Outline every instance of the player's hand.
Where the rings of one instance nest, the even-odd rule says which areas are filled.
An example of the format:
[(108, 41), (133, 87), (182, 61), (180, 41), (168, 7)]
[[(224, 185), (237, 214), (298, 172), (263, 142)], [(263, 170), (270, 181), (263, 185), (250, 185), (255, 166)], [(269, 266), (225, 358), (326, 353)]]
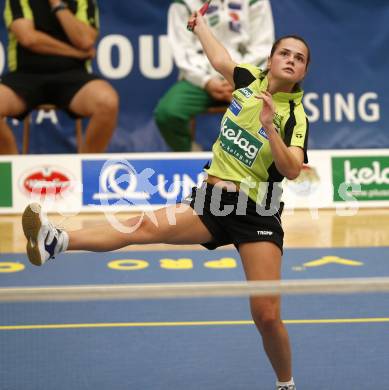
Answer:
[(187, 24), (187, 28), (188, 30), (193, 32), (196, 33), (196, 30), (206, 25), (206, 23), (203, 17), (200, 13), (196, 11), (190, 17)]
[(229, 83), (225, 80), (221, 80), (217, 78), (211, 78), (207, 83), (205, 86), (205, 89), (212, 98), (219, 101), (223, 101), (230, 102), (232, 99), (232, 95), (233, 89)]
[(50, 7), (52, 8), (60, 4), (61, 0), (48, 0)]
[(96, 57), (96, 48), (94, 47), (92, 47), (84, 52), (86, 52), (87, 59), (92, 59)]
[(83, 50), (75, 49), (75, 57), (79, 59), (84, 60), (93, 59), (96, 55), (96, 49), (93, 47), (87, 50)]
[(260, 121), (265, 129), (270, 129), (273, 125), (273, 120), (275, 112), (274, 106), (273, 104), (272, 95), (267, 91), (263, 91), (257, 98), (262, 100), (263, 101), (263, 105), (262, 109), (260, 113)]

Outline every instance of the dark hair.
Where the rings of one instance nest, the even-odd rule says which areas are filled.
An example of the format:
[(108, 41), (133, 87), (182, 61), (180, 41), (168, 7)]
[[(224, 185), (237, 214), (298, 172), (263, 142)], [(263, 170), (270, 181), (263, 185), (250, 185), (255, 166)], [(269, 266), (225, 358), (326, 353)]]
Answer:
[(301, 37), (297, 35), (287, 35), (279, 38), (273, 43), (270, 54), (270, 58), (273, 56), (277, 48), (283, 40), (290, 38), (297, 40), (298, 40), (304, 44), (306, 46), (307, 50), (307, 60), (306, 67), (307, 69), (311, 59), (310, 49), (308, 43)]

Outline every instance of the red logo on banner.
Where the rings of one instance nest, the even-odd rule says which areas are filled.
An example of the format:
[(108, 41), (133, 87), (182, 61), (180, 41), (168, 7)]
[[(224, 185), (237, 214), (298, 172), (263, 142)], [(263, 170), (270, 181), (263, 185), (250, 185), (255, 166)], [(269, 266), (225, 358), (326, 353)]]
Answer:
[(71, 176), (69, 174), (65, 173), (63, 169), (59, 167), (43, 166), (31, 170), (24, 174), (21, 180), (22, 190), (28, 194), (40, 195), (42, 196), (51, 195), (55, 196), (65, 191), (69, 190), (72, 184)]

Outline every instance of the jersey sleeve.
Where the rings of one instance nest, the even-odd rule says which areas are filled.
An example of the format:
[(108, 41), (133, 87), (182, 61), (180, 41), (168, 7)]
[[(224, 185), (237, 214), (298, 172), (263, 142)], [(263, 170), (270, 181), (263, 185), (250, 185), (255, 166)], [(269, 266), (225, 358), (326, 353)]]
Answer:
[(237, 66), (236, 66), (234, 70), (233, 79), (234, 79), (235, 89), (238, 89), (246, 87), (252, 83), (252, 82), (261, 77), (262, 72), (259, 68), (254, 66), (250, 64), (241, 64)]
[(309, 122), (305, 114), (300, 116), (296, 115), (296, 124), (291, 135), (290, 142), (288, 146), (294, 146), (302, 148), (304, 152), (304, 163), (308, 163), (308, 157), (307, 152), (308, 144), (309, 126)]
[(28, 1), (18, 0), (8, 0), (5, 5), (4, 14), (4, 18), (6, 27), (9, 28), (12, 22), (18, 19), (24, 18), (33, 21), (33, 15)]
[(99, 14), (97, 5), (96, 0), (78, 0), (77, 5), (77, 10), (76, 15), (77, 19), (78, 19), (84, 22), (94, 28), (98, 30), (99, 28)]

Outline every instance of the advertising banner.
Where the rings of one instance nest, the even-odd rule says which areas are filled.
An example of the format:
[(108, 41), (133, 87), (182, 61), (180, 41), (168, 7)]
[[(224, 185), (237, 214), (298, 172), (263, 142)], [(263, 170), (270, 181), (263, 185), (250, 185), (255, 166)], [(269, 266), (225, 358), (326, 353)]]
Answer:
[[(312, 59), (303, 87), (305, 91), (304, 104), (310, 123), (310, 147), (316, 149), (357, 149), (389, 147), (389, 111), (384, 107), (389, 107), (389, 80), (387, 76), (389, 30), (386, 25), (389, 18), (389, 2), (380, 0), (339, 0), (335, 1), (319, 0), (271, 0), (276, 36), (288, 34), (298, 34), (304, 37), (310, 45)], [(159, 99), (178, 78), (166, 34), (167, 26), (167, 12), (170, 1), (163, 0), (145, 1), (134, 1), (112, 0), (99, 2), (101, 28), (93, 70), (111, 83), (117, 90), (121, 98), (119, 121), (109, 152), (151, 152), (168, 150), (154, 122), (153, 112)], [(41, 113), (32, 114), (31, 152), (46, 153), (75, 152), (74, 123), (62, 112)], [(218, 116), (208, 116), (200, 119), (196, 134), (196, 140), (205, 150), (209, 150), (219, 131)], [(4, 24), (0, 26), (0, 75), (6, 71), (7, 38)], [(20, 143), (22, 124), (10, 121)], [(366, 23), (366, 17), (374, 23)], [(258, 35), (262, 31), (258, 25)]]
[(12, 168), (10, 162), (0, 162), (0, 184), (1, 182), (0, 191), (0, 207), (12, 207)]
[[(56, 156), (50, 155), (38, 155), (34, 156), (14, 156), (10, 159), (12, 166), (11, 188), (12, 192), (12, 205), (0, 210), (5, 213), (18, 213), (23, 211), (27, 204), (34, 202), (44, 203), (46, 211), (64, 210), (71, 213), (78, 213), (81, 209), (81, 200), (82, 188), (80, 164), (81, 156), (77, 155), (60, 155)], [(4, 158), (0, 156), (0, 165)], [(1, 193), (3, 188), (1, 184)]]
[(83, 189), (82, 202), (83, 206), (99, 206), (126, 209), (130, 208), (146, 209), (150, 206), (172, 204), (176, 203), (190, 194), (193, 187), (201, 184), (204, 179), (205, 175), (202, 169), (207, 160), (204, 156), (197, 158), (175, 158), (171, 155), (164, 157), (160, 155), (160, 159), (142, 158), (138, 159), (114, 158), (94, 160), (83, 159), (82, 164), (82, 173)]
[[(340, 188), (343, 183), (351, 188), (348, 189), (348, 199), (352, 197), (359, 201), (374, 201), (389, 200), (389, 156), (371, 156), (343, 157), (332, 157), (332, 168), (334, 188)], [(334, 201), (343, 201), (348, 200), (343, 198), (339, 195), (339, 191), (334, 191)]]
[[(190, 196), (192, 188), (200, 185), (206, 177), (203, 167), (212, 157), (211, 153), (201, 152), (197, 153), (163, 153), (76, 155), (13, 156), (11, 159), (0, 156), (0, 213), (21, 213), (30, 202), (38, 202), (44, 205), (44, 209), (49, 212), (59, 212), (67, 215), (82, 212), (104, 212), (113, 213), (120, 212), (147, 211), (174, 204)], [(291, 212), (295, 209), (310, 209), (313, 213), (322, 208), (335, 208), (339, 210), (389, 206), (389, 149), (347, 151), (343, 150), (321, 151), (313, 151), (309, 153), (309, 164), (304, 166), (299, 176), (294, 180), (284, 180), (282, 197), (285, 204), (285, 213)]]

